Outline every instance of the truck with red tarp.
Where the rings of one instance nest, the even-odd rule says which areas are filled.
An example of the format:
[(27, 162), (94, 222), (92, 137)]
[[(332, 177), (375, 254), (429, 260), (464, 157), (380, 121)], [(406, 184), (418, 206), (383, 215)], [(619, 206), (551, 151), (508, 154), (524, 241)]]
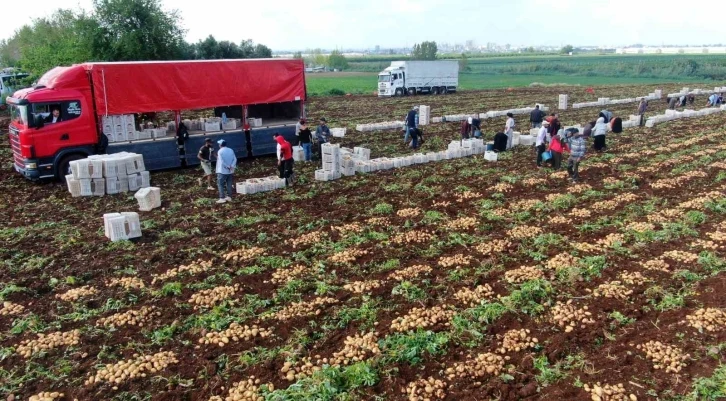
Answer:
[[(21, 90), (6, 98), (11, 110), (9, 137), (13, 152), (15, 170), (29, 179), (63, 178), (71, 161), (95, 154), (126, 152), (142, 154), (148, 170), (158, 170), (198, 164), (197, 153), (207, 136), (215, 142), (223, 138), (239, 158), (275, 154), (276, 144), (271, 135), (277, 131), (289, 140), (295, 138), (295, 125), (305, 112), (306, 87), (303, 61), (290, 59), (256, 59), (252, 60), (204, 60), (186, 61), (90, 63), (54, 68), (43, 75), (34, 87)], [(173, 111), (178, 132), (182, 111), (214, 108), (216, 114), (240, 119), (243, 123), (239, 129), (214, 132), (189, 132), (188, 138), (171, 133), (167, 136), (150, 139), (110, 143), (102, 131), (102, 119), (107, 116)], [(262, 126), (251, 127), (245, 123), (248, 117), (262, 119)], [(60, 115), (51, 124), (46, 122), (52, 109), (60, 109)]]

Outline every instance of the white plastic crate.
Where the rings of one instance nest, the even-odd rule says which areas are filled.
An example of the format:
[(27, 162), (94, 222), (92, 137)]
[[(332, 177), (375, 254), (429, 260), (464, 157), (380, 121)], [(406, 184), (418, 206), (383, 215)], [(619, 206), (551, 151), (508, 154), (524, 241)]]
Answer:
[(347, 129), (345, 128), (330, 128), (331, 135), (334, 137), (338, 137), (340, 138), (345, 137), (345, 136)]
[(97, 178), (95, 179), (91, 179), (91, 190), (92, 196), (104, 196), (105, 194), (105, 182), (106, 182), (104, 178)]
[(134, 196), (139, 204), (140, 211), (149, 211), (153, 209), (161, 206), (160, 188), (156, 187), (148, 187), (146, 188), (142, 188), (137, 191)]
[(323, 162), (322, 165), (322, 169), (326, 171), (337, 172), (341, 171), (340, 170), (340, 162), (330, 163), (332, 162)]
[(222, 129), (225, 130), (233, 130), (238, 128), (236, 119), (228, 119), (227, 122), (223, 123), (222, 124)]
[(360, 159), (361, 160), (370, 160), (370, 149), (365, 148), (361, 147), (354, 147), (353, 152), (353, 154), (357, 156), (356, 158)]
[(125, 223), (127, 235), (129, 239), (141, 237), (142, 235), (140, 222), (138, 213), (134, 212), (122, 212), (121, 215), (126, 219)]
[(221, 130), (221, 124), (218, 122), (206, 122), (204, 125), (204, 131), (208, 132), (219, 131)]
[(489, 152), (485, 152), (484, 157), (485, 160), (492, 162), (494, 162), (498, 160), (498, 154), (499, 153), (487, 151)]
[(65, 176), (68, 189), (72, 196), (73, 197), (80, 197), (81, 195), (81, 185), (79, 180), (75, 179), (74, 179), (72, 174), (70, 174)]
[(346, 167), (341, 170), (341, 174), (344, 176), (351, 176), (355, 175), (355, 169), (354, 167), (350, 168), (351, 167)]
[(321, 145), (321, 151), (323, 155), (327, 154), (332, 155), (339, 154), (340, 152), (340, 144), (335, 144), (325, 143)]
[(356, 172), (361, 173), (367, 173), (371, 172), (371, 166), (369, 161), (357, 161), (356, 164)]
[(302, 146), (294, 146), (292, 149), (293, 157), (294, 161), (298, 162), (300, 161), (304, 161), (305, 159), (305, 155)]
[(82, 159), (69, 162), (71, 171), (75, 179), (80, 179), (103, 178), (103, 161), (96, 159)]
[(122, 158), (125, 164), (126, 168), (126, 175), (134, 174), (139, 173), (146, 170), (144, 161), (142, 155), (138, 154), (129, 154)]
[(78, 181), (80, 185), (80, 195), (83, 196), (93, 196), (92, 179), (79, 179)]
[(462, 153), (461, 148), (457, 149), (448, 149), (447, 152), (447, 159), (451, 159), (458, 158), (462, 157)]
[(121, 176), (117, 178), (117, 188), (118, 192), (116, 193), (124, 193), (129, 191), (128, 180), (128, 176)]
[(519, 141), (520, 145), (525, 146), (533, 146), (535, 142), (535, 138), (533, 136), (529, 135), (522, 135), (519, 137)]
[(110, 195), (116, 194), (120, 193), (119, 188), (120, 190), (119, 185), (118, 178), (116, 177), (107, 177), (106, 180), (106, 193)]
[(426, 156), (429, 162), (434, 162), (439, 161), (439, 154), (435, 152), (430, 152), (426, 154)]
[(400, 157), (395, 157), (394, 159), (393, 157), (394, 164), (394, 168), (399, 168), (403, 167), (403, 164), (404, 158)]

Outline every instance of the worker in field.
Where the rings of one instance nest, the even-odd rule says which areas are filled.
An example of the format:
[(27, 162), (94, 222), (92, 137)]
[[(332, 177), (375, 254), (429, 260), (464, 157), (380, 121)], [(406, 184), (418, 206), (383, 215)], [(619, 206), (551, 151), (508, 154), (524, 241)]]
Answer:
[(640, 124), (638, 124), (642, 127), (645, 123), (645, 114), (647, 110), (648, 106), (648, 102), (644, 97), (640, 102), (638, 108), (637, 113), (640, 117)]
[(622, 133), (623, 131), (622, 118), (618, 117), (613, 117), (609, 124), (610, 130), (614, 133)]
[(306, 123), (306, 119), (301, 119), (299, 123), (300, 125), (297, 135), (299, 143), (303, 150), (305, 157), (305, 161), (312, 161), (312, 133)]
[(599, 117), (597, 121), (593, 130), (594, 146), (593, 144), (594, 149), (598, 152), (603, 152), (607, 150), (606, 141), (606, 137), (608, 126), (603, 117)]
[(273, 138), (277, 143), (277, 156), (278, 162), (279, 178), (284, 178), (285, 180), (286, 186), (292, 186), (294, 183), (294, 171), (293, 173), (294, 162), (292, 150), (292, 146), (289, 142), (285, 140), (283, 136), (278, 133), (274, 133)]
[(411, 148), (415, 150), (419, 148), (421, 139), (421, 133), (422, 133), (421, 129), (417, 128), (414, 128), (410, 130), (411, 143)]
[(531, 128), (540, 128), (544, 119), (545, 115), (545, 113), (541, 110), (539, 105), (536, 105), (534, 110), (530, 113), (530, 118)]
[(680, 107), (685, 107), (688, 99), (689, 98), (685, 95), (684, 95), (679, 98), (679, 103)]
[(562, 156), (563, 150), (571, 151), (565, 140), (566, 136), (566, 130), (560, 129), (557, 135), (551, 138), (550, 143), (548, 148), (552, 155), (551, 163), (552, 167), (556, 170), (560, 170), (562, 162)]
[(503, 152), (507, 150), (507, 144), (508, 138), (506, 134), (502, 132), (497, 132), (493, 138), (494, 142), (493, 147), (493, 151), (499, 153), (499, 152)]
[(318, 128), (317, 126), (315, 136), (316, 150), (320, 151), (322, 144), (329, 142), (332, 135), (328, 126), (327, 127), (327, 122), (325, 118), (320, 118)]
[(506, 149), (508, 150), (512, 148), (512, 141), (514, 129), (516, 124), (514, 118), (513, 113), (507, 113), (507, 119), (505, 125), (505, 132), (504, 132), (507, 137), (507, 145)]
[(674, 97), (666, 99), (668, 100), (668, 109), (671, 110), (675, 110), (678, 103), (678, 99), (675, 97)]
[(557, 133), (561, 128), (561, 124), (559, 119), (559, 115), (560, 114), (552, 112), (550, 116), (545, 119), (549, 122), (548, 131), (548, 132), (550, 136), (551, 137), (557, 134)]
[(468, 122), (470, 126), (471, 133), (471, 137), (475, 138), (479, 138), (482, 136), (481, 131), (481, 121), (479, 118), (475, 117), (468, 117)]
[(536, 138), (535, 145), (537, 151), (537, 155), (536, 164), (538, 168), (542, 168), (543, 155), (547, 148), (549, 143), (548, 136), (548, 129), (550, 122), (544, 121), (539, 129), (538, 134)]
[(415, 106), (410, 110), (409, 110), (406, 116), (405, 121), (405, 126), (404, 143), (407, 144), (409, 140), (411, 134), (411, 130), (417, 128), (418, 118), (418, 112), (419, 106)]
[(592, 136), (592, 131), (596, 125), (596, 121), (592, 121), (584, 125), (582, 135), (583, 137), (588, 138)]
[(585, 156), (586, 148), (586, 143), (578, 129), (572, 129), (567, 134), (567, 143), (570, 149), (570, 154), (567, 168), (570, 179), (573, 183), (580, 181), (579, 172), (579, 165)]
[(714, 107), (718, 106), (721, 102), (720, 97), (719, 95), (714, 93), (715, 94), (710, 95), (707, 101), (707, 107)]
[(301, 129), (301, 126), (305, 124), (305, 118), (303, 117), (302, 116), (296, 124), (295, 132), (297, 136), (298, 135)]
[(599, 117), (601, 117), (604, 119), (605, 123), (609, 123), (612, 119), (613, 117), (613, 113), (607, 110), (603, 110), (599, 113)]
[(206, 138), (204, 144), (200, 149), (197, 156), (204, 174), (203, 177), (198, 180), (199, 185), (203, 185), (204, 180), (206, 180), (208, 190), (214, 190), (214, 187), (212, 185), (212, 159), (214, 154), (213, 143), (210, 138)]
[(470, 138), (471, 129), (471, 126), (469, 122), (469, 119), (464, 119), (466, 120), (462, 120), (460, 128), (461, 140), (468, 139)]
[(219, 150), (217, 153), (217, 160), (216, 169), (219, 194), (218, 204), (222, 204), (227, 202), (231, 202), (232, 189), (234, 174), (236, 168), (237, 160), (235, 153), (231, 148), (227, 147), (227, 143), (224, 139), (220, 139), (217, 143), (219, 144)]

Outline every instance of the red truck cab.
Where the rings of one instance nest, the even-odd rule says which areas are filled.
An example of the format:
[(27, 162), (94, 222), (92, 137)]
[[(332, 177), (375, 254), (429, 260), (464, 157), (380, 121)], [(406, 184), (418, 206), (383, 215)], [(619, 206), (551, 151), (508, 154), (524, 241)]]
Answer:
[[(17, 171), (30, 179), (59, 178), (66, 173), (70, 161), (80, 159), (94, 153), (99, 140), (96, 120), (91, 99), (90, 84), (83, 87), (66, 87), (61, 83), (52, 79), (63, 71), (66, 78), (68, 73), (78, 73), (77, 78), (88, 79), (84, 69), (76, 67), (59, 67), (47, 73), (35, 87), (20, 90), (6, 100), (11, 109), (11, 123), (9, 129), (9, 137), (14, 155), (14, 166)], [(54, 121), (52, 111), (57, 108), (61, 113)]]

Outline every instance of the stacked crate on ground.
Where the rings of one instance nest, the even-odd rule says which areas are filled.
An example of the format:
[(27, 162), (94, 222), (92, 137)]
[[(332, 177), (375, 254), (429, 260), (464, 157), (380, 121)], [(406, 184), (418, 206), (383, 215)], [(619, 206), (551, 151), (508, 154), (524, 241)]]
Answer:
[(560, 94), (559, 97), (558, 109), (562, 110), (566, 110), (568, 108), (568, 104), (569, 96), (566, 94)]
[(270, 176), (266, 177), (248, 179), (242, 182), (236, 184), (237, 194), (251, 194), (270, 191), (278, 189), (284, 189), (286, 186), (286, 182), (284, 178), (280, 178), (277, 176)]
[(321, 145), (322, 161), (322, 169), (315, 171), (315, 180), (327, 181), (341, 178), (341, 161), (342, 163), (340, 145), (336, 144), (325, 143)]
[(369, 132), (382, 130), (401, 129), (404, 125), (404, 121), (393, 121), (391, 122), (386, 122), (367, 124), (360, 124), (356, 125), (356, 131), (363, 132)]
[(262, 127), (262, 119), (260, 118), (247, 118), (247, 124), (252, 128), (258, 127)]
[(491, 151), (486, 151), (484, 154), (484, 159), (490, 162), (496, 162), (498, 159), (498, 153)]
[(361, 147), (354, 147), (353, 151), (353, 155), (355, 159), (365, 161), (370, 160), (370, 149), (365, 148)]
[(523, 146), (533, 146), (535, 143), (535, 139), (536, 138), (531, 135), (520, 135), (519, 138), (519, 144)]
[(88, 158), (70, 162), (71, 174), (66, 177), (69, 192), (74, 196), (103, 196), (103, 194), (115, 194), (123, 192), (134, 191), (140, 188), (150, 186), (150, 176), (146, 170), (142, 155), (124, 152), (108, 155), (93, 155)]
[(138, 201), (140, 211), (150, 211), (155, 208), (161, 207), (161, 203), (160, 188), (156, 187), (146, 187), (140, 189), (135, 193), (134, 198)]
[(334, 137), (342, 138), (346, 136), (345, 135), (347, 130), (346, 128), (330, 128), (331, 135)]
[(205, 122), (204, 127), (204, 131), (207, 132), (220, 131), (221, 129), (221, 125), (222, 123), (221, 118), (208, 118)]
[(429, 125), (431, 121), (431, 117), (430, 106), (422, 105), (420, 106), (419, 107), (419, 120), (418, 124), (421, 126)]
[(227, 121), (222, 123), (222, 129), (225, 130), (233, 130), (237, 129), (240, 125), (239, 120), (235, 119), (231, 118), (233, 119), (227, 119)]
[(111, 213), (103, 215), (104, 221), (104, 230), (105, 236), (114, 242), (116, 241), (132, 239), (141, 237), (142, 233), (138, 213), (132, 212), (123, 212), (121, 213)]

